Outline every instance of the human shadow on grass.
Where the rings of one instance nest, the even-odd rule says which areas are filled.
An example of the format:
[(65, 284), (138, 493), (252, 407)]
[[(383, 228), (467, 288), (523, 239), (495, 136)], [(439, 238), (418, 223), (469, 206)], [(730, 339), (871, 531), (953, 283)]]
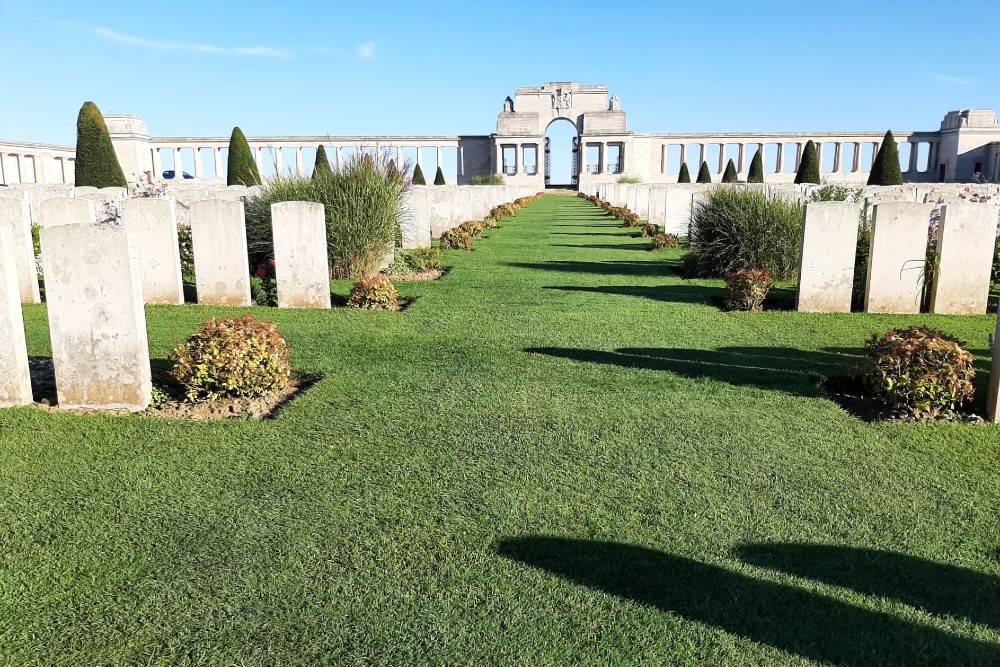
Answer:
[(1000, 578), (953, 565), (934, 562), (908, 555), (886, 551), (839, 546), (814, 544), (758, 543), (742, 545), (733, 550), (735, 555), (745, 562), (756, 566), (853, 590), (866, 595), (892, 599), (937, 615), (965, 618), (975, 623), (1000, 629)]
[(761, 580), (721, 567), (635, 545), (619, 543), (540, 536), (529, 536), (500, 540), (496, 550), (501, 556), (612, 596), (646, 605), (697, 623), (710, 625), (734, 635), (815, 661), (853, 667), (898, 665), (999, 664), (1000, 646), (958, 636), (939, 629), (836, 600), (796, 586)]
[(693, 379), (713, 379), (737, 386), (747, 386), (807, 397), (826, 396), (819, 383), (826, 376), (847, 373), (855, 358), (832, 353), (784, 348), (750, 347), (732, 347), (709, 350), (677, 348), (622, 348), (612, 351), (551, 347), (526, 348), (526, 352), (579, 361), (646, 370), (665, 371)]
[(597, 275), (650, 276), (663, 276), (671, 272), (664, 264), (654, 261), (605, 261), (601, 262), (579, 261), (566, 261), (553, 260), (542, 263), (507, 263), (506, 265), (511, 267), (559, 272), (592, 274)]

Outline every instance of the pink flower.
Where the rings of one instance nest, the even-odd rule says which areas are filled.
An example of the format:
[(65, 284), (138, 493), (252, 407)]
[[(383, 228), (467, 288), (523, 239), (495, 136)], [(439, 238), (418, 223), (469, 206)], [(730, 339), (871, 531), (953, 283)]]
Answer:
[(274, 268), (275, 268), (276, 263), (274, 259), (270, 259), (268, 262), (268, 266), (273, 269)]

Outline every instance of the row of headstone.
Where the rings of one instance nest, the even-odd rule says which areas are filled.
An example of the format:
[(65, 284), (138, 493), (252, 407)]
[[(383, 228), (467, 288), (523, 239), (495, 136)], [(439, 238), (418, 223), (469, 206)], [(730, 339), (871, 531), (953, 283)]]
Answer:
[(431, 246), (431, 240), (467, 221), (484, 219), (494, 207), (537, 193), (537, 188), (526, 186), (505, 186), (472, 185), (468, 186), (414, 186), (410, 188), (401, 225), (404, 249)]

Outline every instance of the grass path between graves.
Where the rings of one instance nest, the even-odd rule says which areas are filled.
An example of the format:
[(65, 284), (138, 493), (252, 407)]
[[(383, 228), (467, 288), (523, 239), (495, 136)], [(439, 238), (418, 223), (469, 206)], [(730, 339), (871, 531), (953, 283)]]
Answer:
[[(669, 268), (679, 253), (655, 254), (583, 199), (550, 196), (532, 205), (466, 252), (447, 252), (453, 270), (440, 282), (400, 285), (416, 302), (403, 313), (251, 310), (278, 323), (293, 346), (295, 367), (324, 379), (270, 422), (197, 423), (130, 416), (72, 416), (29, 408), (0, 411), (0, 665), (595, 665), (1000, 664), (1000, 429), (957, 424), (860, 424), (823, 397), (816, 380), (847, 371), (868, 334), (896, 326), (927, 323), (962, 337), (984, 362), (995, 317), (754, 314), (720, 312), (713, 301), (723, 293), (719, 281), (684, 281)], [(243, 310), (186, 306), (148, 308), (150, 352), (160, 360), (202, 320)], [(45, 306), (25, 307), (30, 354), (49, 355)]]

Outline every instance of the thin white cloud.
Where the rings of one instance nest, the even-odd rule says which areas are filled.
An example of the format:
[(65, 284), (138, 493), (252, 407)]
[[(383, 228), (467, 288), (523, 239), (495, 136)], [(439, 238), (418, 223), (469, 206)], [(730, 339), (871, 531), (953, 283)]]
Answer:
[(944, 75), (936, 73), (928, 72), (927, 74), (930, 78), (947, 83), (958, 85), (971, 85), (975, 82), (970, 79)]
[(162, 42), (124, 34), (105, 28), (88, 28), (92, 32), (111, 40), (139, 47), (162, 50), (184, 51), (204, 53), (229, 54), (242, 56), (283, 57), (292, 57), (289, 52), (279, 49), (268, 47), (241, 47), (229, 49), (213, 45)]
[(368, 42), (358, 46), (357, 53), (360, 58), (364, 60), (368, 60), (372, 58), (374, 54), (376, 47), (376, 43), (372, 42)]

